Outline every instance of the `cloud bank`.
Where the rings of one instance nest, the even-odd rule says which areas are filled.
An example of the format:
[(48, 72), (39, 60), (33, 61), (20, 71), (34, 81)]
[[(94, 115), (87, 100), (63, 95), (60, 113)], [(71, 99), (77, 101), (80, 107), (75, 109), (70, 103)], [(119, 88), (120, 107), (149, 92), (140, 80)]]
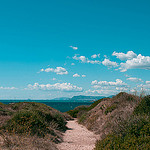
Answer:
[(140, 53), (137, 57), (130, 60), (128, 60), (124, 63), (120, 63), (120, 68), (118, 68), (122, 71), (120, 72), (125, 72), (129, 69), (145, 69), (150, 70), (150, 57), (148, 56), (142, 56)]
[(116, 81), (115, 82), (109, 81), (111, 82), (105, 81), (99, 81), (99, 82), (96, 80), (92, 81), (91, 85), (94, 85), (94, 88), (97, 88), (103, 86), (111, 86), (120, 87), (127, 86), (127, 84), (120, 79), (116, 79)]
[(33, 90), (52, 90), (57, 91), (72, 92), (82, 92), (83, 91), (82, 87), (78, 87), (74, 85), (73, 85), (70, 83), (62, 83), (48, 84), (44, 84), (34, 83), (34, 85), (29, 84), (28, 87), (28, 89)]
[(127, 78), (127, 80), (134, 82), (142, 82), (142, 79), (133, 77), (129, 77), (131, 78)]

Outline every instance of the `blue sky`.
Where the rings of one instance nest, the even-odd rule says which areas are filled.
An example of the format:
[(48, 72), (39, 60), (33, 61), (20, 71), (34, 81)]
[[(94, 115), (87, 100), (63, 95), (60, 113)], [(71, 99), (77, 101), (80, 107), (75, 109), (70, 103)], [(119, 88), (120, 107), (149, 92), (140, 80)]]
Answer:
[(74, 1), (66, 0), (62, 1), (58, 0), (53, 1), (49, 0), (39, 1), (41, 0), (28, 0), (24, 1), (14, 0), (6, 0), (0, 2), (0, 87), (0, 99), (49, 99), (62, 96), (69, 97), (76, 95), (112, 95), (122, 91), (130, 92), (141, 91), (141, 87), (146, 93), (150, 93), (150, 18), (150, 1), (146, 0), (128, 0), (124, 1), (116, 0), (108, 0), (104, 1), (100, 0), (78, 0)]

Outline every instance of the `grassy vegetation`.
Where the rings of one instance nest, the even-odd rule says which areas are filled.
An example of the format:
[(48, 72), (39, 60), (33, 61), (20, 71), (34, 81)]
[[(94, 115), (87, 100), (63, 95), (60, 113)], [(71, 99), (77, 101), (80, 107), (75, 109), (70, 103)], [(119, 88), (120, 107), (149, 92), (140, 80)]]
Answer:
[(3, 108), (4, 107), (0, 107), (0, 115), (5, 115), (3, 116), (12, 115), (12, 112)]
[(116, 106), (118, 105), (115, 104), (111, 105), (111, 106), (106, 108), (105, 113), (106, 116), (109, 112), (110, 113), (118, 107)]
[(6, 105), (4, 104), (0, 102), (0, 105)]
[(81, 123), (87, 118), (87, 114), (85, 113), (83, 113), (79, 119), (78, 122)]
[[(26, 133), (30, 133), (31, 135), (35, 135), (44, 137), (45, 135), (49, 133), (53, 135), (55, 133), (51, 130), (54, 128), (61, 131), (65, 131), (66, 129), (66, 122), (63, 116), (64, 115), (62, 115), (56, 111), (53, 111), (52, 113), (52, 109), (49, 107), (43, 104), (37, 103), (33, 103), (17, 103), (12, 105), (11, 108), (19, 111), (16, 111), (12, 117), (7, 123), (4, 127), (4, 129), (8, 130), (9, 132), (13, 132), (21, 134)], [(53, 127), (50, 126), (53, 124)]]
[(135, 107), (134, 113), (131, 117), (126, 120), (119, 123), (117, 128), (112, 132), (112, 134), (107, 135), (104, 139), (97, 142), (96, 145), (95, 150), (101, 150), (108, 149), (112, 150), (117, 149), (131, 149), (148, 150), (150, 146), (150, 96), (146, 96), (146, 98), (145, 96), (136, 108)]
[[(83, 112), (87, 112), (91, 110), (99, 104), (103, 99), (101, 99), (94, 102), (94, 103), (89, 106), (81, 106), (77, 107), (73, 110), (68, 111), (67, 113), (73, 117), (73, 118), (77, 118), (77, 116), (80, 112), (85, 111)], [(85, 115), (84, 116), (85, 118)]]
[(78, 113), (82, 111), (87, 111), (87, 108), (89, 107), (85, 106), (80, 106), (78, 107), (77, 107), (74, 109), (67, 112), (68, 114), (74, 118), (77, 118)]
[[(30, 145), (34, 144), (29, 141), (35, 141), (36, 137), (39, 141), (36, 142), (31, 149), (38, 149), (36, 148), (41, 146), (39, 145), (44, 145), (47, 147), (44, 148), (49, 147), (46, 149), (51, 149), (49, 146), (50, 145), (54, 146), (53, 147), (52, 149), (56, 149), (56, 148), (53, 143), (53, 142), (57, 143), (62, 140), (61, 133), (65, 131), (67, 129), (66, 125), (66, 121), (65, 116), (68, 120), (68, 116), (64, 115), (60, 112), (44, 104), (32, 102), (24, 102), (20, 103), (15, 103), (7, 105), (4, 106), (0, 105), (0, 117), (4, 120), (5, 118), (6, 114), (8, 116), (4, 123), (3, 120), (3, 124), (1, 124), (0, 131), (0, 137), (4, 138), (5, 147), (7, 148), (9, 147), (14, 148), (14, 146), (21, 147), (24, 142), (28, 141), (29, 145)], [(44, 143), (36, 145), (38, 142), (39, 144), (41, 140)], [(49, 143), (51, 143), (52, 144), (47, 145), (48, 141), (46, 140), (49, 139)], [(26, 141), (20, 141), (20, 139), (24, 139)], [(17, 145), (15, 144), (18, 143)]]
[(149, 96), (145, 96), (137, 107), (135, 108), (134, 113), (134, 114), (138, 114), (136, 115), (141, 114), (145, 114), (150, 115), (150, 94)]

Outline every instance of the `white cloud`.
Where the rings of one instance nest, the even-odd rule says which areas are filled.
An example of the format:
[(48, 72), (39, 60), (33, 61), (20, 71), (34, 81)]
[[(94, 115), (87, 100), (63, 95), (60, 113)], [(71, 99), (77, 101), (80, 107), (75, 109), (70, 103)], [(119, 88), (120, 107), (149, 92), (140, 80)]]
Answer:
[(74, 46), (69, 46), (74, 50), (77, 50), (79, 48)]
[(94, 90), (91, 90), (91, 89), (85, 92), (87, 93), (96, 94), (107, 95), (111, 95), (116, 94), (122, 91), (127, 91), (128, 89), (128, 85), (121, 80), (120, 79), (116, 79), (116, 81), (114, 82), (110, 81), (112, 82), (104, 81), (99, 81), (99, 82), (96, 80), (92, 81), (92, 83), (90, 83), (94, 86), (91, 88), (94, 88)]
[(150, 89), (150, 84), (145, 84), (147, 85), (143, 85), (143, 88), (148, 89)]
[(97, 95), (108, 96), (116, 94), (118, 91), (111, 89), (107, 90), (103, 89), (97, 90), (90, 90), (90, 89), (84, 92), (91, 95)]
[(127, 80), (134, 82), (142, 82), (142, 79), (133, 77), (129, 77), (131, 78), (127, 78)]
[(55, 69), (51, 68), (47, 68), (46, 70), (45, 68), (45, 72), (54, 72)]
[(128, 60), (124, 63), (122, 63), (120, 64), (120, 68), (118, 68), (122, 71), (120, 72), (125, 72), (129, 69), (145, 69), (150, 70), (150, 57), (148, 56), (143, 56), (140, 54), (136, 57), (138, 58), (134, 58), (130, 60)]
[(117, 67), (119, 65), (117, 63), (109, 60), (110, 59), (105, 58), (103, 62), (101, 63), (104, 65), (108, 67)]
[(81, 62), (86, 63), (87, 62), (87, 58), (84, 56), (79, 56), (79, 57), (76, 55), (72, 58), (76, 60), (81, 60)]
[(82, 75), (82, 77), (86, 77), (86, 75)]
[(132, 89), (129, 91), (133, 93), (137, 92), (137, 89)]
[(83, 91), (82, 87), (78, 87), (74, 85), (73, 85), (70, 83), (62, 83), (48, 84), (44, 84), (34, 83), (34, 85), (29, 84), (28, 87), (28, 89), (33, 90), (54, 90), (58, 91), (71, 92), (82, 92)]
[(125, 74), (125, 77), (131, 77), (127, 74)]
[(123, 61), (123, 60), (127, 60), (132, 59), (137, 57), (137, 53), (136, 55), (133, 51), (128, 51), (126, 54), (121, 52), (119, 53), (118, 53), (114, 51), (112, 55), (117, 57), (118, 58)]
[(95, 64), (99, 64), (102, 63), (98, 60), (93, 60), (95, 61), (91, 60), (90, 60), (84, 56), (80, 56), (76, 55), (73, 57), (73, 59), (81, 61), (83, 63), (88, 63)]
[(71, 63), (71, 65), (76, 65), (73, 63)]
[(48, 72), (54, 72), (59, 75), (68, 74), (68, 72), (65, 68), (61, 67), (56, 67), (56, 69), (52, 68), (47, 68), (44, 70), (45, 69), (41, 69), (41, 72), (45, 72), (43, 71)]
[(125, 91), (123, 92), (128, 91), (128, 88), (126, 87), (116, 87), (116, 90), (119, 91)]
[(141, 84), (137, 86), (140, 87), (144, 88), (144, 91), (146, 89), (150, 89), (150, 82), (147, 82), (146, 80), (146, 84)]
[(2, 87), (1, 85), (0, 90), (15, 90), (19, 88), (11, 87)]
[(80, 75), (76, 73), (76, 74), (73, 75), (73, 77), (80, 77)]
[(150, 84), (150, 81), (146, 81), (146, 84)]
[(94, 54), (90, 57), (94, 59), (95, 58), (99, 57), (100, 59), (100, 54)]
[(44, 69), (39, 70), (42, 72), (44, 72)]
[(103, 86), (113, 86), (118, 87), (127, 86), (127, 84), (121, 80), (120, 79), (116, 79), (116, 82), (109, 81), (111, 82), (105, 81), (99, 81), (99, 82), (96, 80), (92, 81), (92, 83), (90, 84), (94, 85), (94, 88), (97, 88)]
[[(80, 75), (76, 73), (76, 74), (73, 75), (73, 77), (80, 77)], [(82, 78), (83, 76), (83, 78), (87, 76), (85, 75), (81, 75)]]

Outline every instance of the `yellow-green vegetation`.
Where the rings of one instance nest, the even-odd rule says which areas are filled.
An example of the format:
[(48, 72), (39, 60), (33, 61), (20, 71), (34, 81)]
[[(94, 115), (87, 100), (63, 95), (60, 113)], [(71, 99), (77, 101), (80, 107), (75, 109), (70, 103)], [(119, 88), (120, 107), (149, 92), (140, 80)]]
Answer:
[(108, 149), (112, 150), (117, 149), (123, 150), (122, 149), (131, 149), (148, 150), (150, 147), (150, 96), (145, 96), (147, 97), (144, 97), (135, 109), (133, 115), (130, 116), (130, 118), (118, 123), (118, 127), (115, 129), (114, 129), (112, 133), (108, 135), (104, 139), (97, 142), (96, 145), (95, 150), (101, 150)]
[(112, 105), (106, 108), (105, 113), (106, 116), (109, 112), (110, 113), (117, 108), (117, 105), (115, 104)]
[[(25, 139), (25, 137), (28, 139), (35, 139), (36, 136), (38, 140), (40, 137), (43, 142), (49, 142), (47, 141), (47, 137), (51, 143), (52, 144), (49, 144), (54, 146), (53, 149), (57, 149), (56, 148), (53, 143), (57, 143), (61, 141), (62, 141), (61, 133), (65, 131), (67, 129), (66, 124), (66, 120), (68, 120), (68, 116), (44, 104), (32, 102), (24, 102), (20, 103), (16, 103), (5, 105), (0, 105), (0, 115), (1, 119), (0, 121), (2, 121), (0, 128), (0, 137), (4, 138), (7, 137), (6, 144), (5, 142), (5, 147), (8, 148), (9, 147), (14, 148), (18, 142), (19, 139)], [(19, 137), (17, 140), (12, 137)], [(35, 143), (34, 148), (36, 148), (37, 144), (36, 145)], [(50, 149), (48, 145), (46, 149)], [(33, 140), (28, 140), (31, 145), (30, 141), (32, 141)], [(7, 143), (9, 143), (9, 146), (7, 146)], [(22, 144), (18, 144), (19, 147)], [(36, 143), (40, 142), (40, 140)], [(42, 144), (45, 145), (47, 144)]]

